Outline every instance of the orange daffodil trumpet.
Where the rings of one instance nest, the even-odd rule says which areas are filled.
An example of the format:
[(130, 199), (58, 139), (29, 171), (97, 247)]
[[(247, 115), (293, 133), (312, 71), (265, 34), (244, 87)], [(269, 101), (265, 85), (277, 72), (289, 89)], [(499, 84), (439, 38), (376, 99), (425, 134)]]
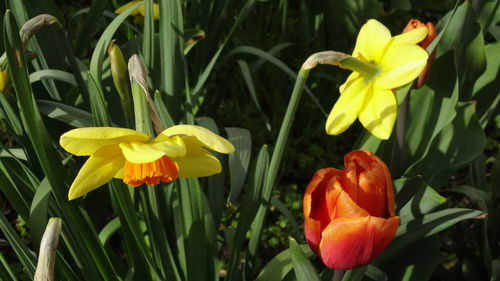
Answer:
[[(435, 26), (431, 22), (423, 23), (415, 19), (413, 19), (408, 22), (407, 26), (403, 29), (403, 33), (408, 32), (415, 29), (423, 27), (428, 27), (428, 34), (418, 45), (423, 48), (427, 48), (432, 42), (436, 38), (437, 34)], [(415, 81), (414, 88), (418, 89), (424, 85), (434, 59), (435, 53), (435, 49), (429, 57), (425, 68)]]
[[(130, 14), (130, 16), (134, 16), (136, 19), (137, 22), (138, 17), (143, 18), (145, 17), (145, 6), (146, 5), (142, 4)], [(115, 10), (115, 14), (119, 14), (122, 13), (129, 8), (138, 3), (142, 1), (138, 0), (133, 0), (135, 1), (131, 1), (120, 7)], [(153, 17), (155, 20), (159, 19), (159, 14), (160, 14), (159, 10), (159, 6), (157, 3), (153, 3)]]
[(417, 44), (427, 36), (428, 32), (427, 27), (421, 27), (399, 35), (393, 36), (385, 26), (376, 20), (370, 19), (360, 30), (352, 56), (354, 62), (362, 67), (345, 67), (354, 71), (340, 87), (340, 97), (327, 118), (326, 129), (327, 134), (334, 135), (342, 133), (358, 118), (362, 124), (371, 134), (381, 139), (389, 139), (396, 119), (397, 103), (393, 90), (394, 89), (409, 83), (419, 76), (426, 64), (428, 56), (427, 52)]
[(377, 157), (367, 150), (358, 150), (347, 154), (344, 159), (345, 165), (344, 171), (331, 168), (326, 168), (317, 171), (308, 185), (303, 200), (303, 208), (305, 220), (304, 226), (306, 239), (311, 248), (321, 259), (325, 265), (331, 268), (341, 270), (349, 269), (367, 264), (381, 253), (393, 239), (400, 221), (399, 217), (395, 216), (395, 206), (393, 186), (390, 173), (386, 165)]
[(234, 146), (227, 140), (200, 126), (188, 125), (178, 125), (166, 129), (155, 138), (151, 140), (146, 134), (130, 129), (110, 127), (91, 127), (74, 129), (62, 135), (60, 139), (60, 145), (69, 153), (79, 156), (91, 156), (82, 167), (71, 186), (68, 194), (69, 200), (77, 198), (105, 184), (113, 178), (119, 178), (131, 186), (138, 186), (143, 184), (154, 185), (164, 182), (169, 182), (179, 177), (184, 178), (209, 176), (221, 172), (221, 165), (217, 158), (204, 148), (227, 154), (234, 152)]

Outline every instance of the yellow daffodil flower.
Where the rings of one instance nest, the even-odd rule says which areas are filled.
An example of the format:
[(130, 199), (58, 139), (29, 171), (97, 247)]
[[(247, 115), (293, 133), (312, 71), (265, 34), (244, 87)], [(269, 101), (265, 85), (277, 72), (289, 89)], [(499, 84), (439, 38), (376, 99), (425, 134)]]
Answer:
[[(115, 10), (115, 14), (119, 14), (123, 12), (132, 6), (140, 2), (142, 2), (138, 0), (133, 0), (135, 1), (131, 1)], [(145, 17), (145, 8), (144, 4), (142, 5), (141, 5), (129, 15), (133, 16), (138, 17), (140, 17), (139, 16), (143, 18)], [(159, 6), (157, 3), (153, 3), (153, 16), (155, 20), (159, 19)]]
[(11, 82), (9, 73), (7, 69), (0, 71), (0, 92), (4, 93), (5, 92), (10, 88)]
[(90, 156), (79, 172), (71, 186), (68, 194), (69, 200), (77, 198), (105, 184), (113, 178), (119, 178), (131, 186), (138, 186), (143, 184), (154, 185), (158, 184), (162, 181), (169, 182), (179, 177), (184, 178), (209, 176), (221, 172), (221, 165), (217, 158), (204, 148), (227, 154), (234, 152), (234, 146), (227, 140), (200, 126), (188, 125), (176, 125), (165, 130), (152, 140), (145, 134), (131, 129), (108, 127), (91, 127), (74, 129), (62, 135), (60, 139), (60, 145), (69, 153), (79, 156)]
[(389, 139), (396, 119), (397, 103), (393, 90), (414, 80), (422, 71), (425, 67), (428, 56), (427, 52), (417, 44), (427, 36), (428, 31), (427, 27), (418, 28), (408, 32), (392, 37), (389, 30), (377, 20), (371, 19), (363, 25), (358, 35), (352, 57), (365, 66), (358, 71), (354, 71), (340, 87), (340, 96), (328, 117), (326, 124), (326, 132), (331, 135), (341, 134), (358, 118), (364, 127), (375, 136), (381, 139)]

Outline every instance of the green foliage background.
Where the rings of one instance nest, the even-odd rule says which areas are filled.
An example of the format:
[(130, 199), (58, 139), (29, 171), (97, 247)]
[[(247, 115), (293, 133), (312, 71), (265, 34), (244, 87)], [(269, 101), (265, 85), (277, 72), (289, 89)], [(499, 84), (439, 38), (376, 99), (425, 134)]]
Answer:
[[(321, 167), (342, 167), (343, 155), (356, 148), (371, 149), (390, 166), (397, 192), (397, 209), (402, 221), (396, 238), (384, 253), (370, 265), (346, 272), (344, 280), (500, 280), (499, 213), (500, 162), (498, 158), (500, 129), (499, 108), (500, 70), (500, 1), (419, 1), (333, 0), (301, 1), (159, 0), (162, 17), (154, 22), (148, 9), (142, 24), (132, 18), (112, 12), (126, 1), (5, 0), (1, 4), (3, 26), (2, 41), (13, 80), (11, 91), (0, 95), (2, 144), (0, 151), (0, 195), (1, 213), (0, 280), (31, 280), (34, 275), (40, 240), (49, 217), (62, 217), (64, 225), (56, 263), (56, 280), (331, 280), (334, 271), (325, 268), (304, 243), (302, 232), (302, 194), (312, 174)], [(126, 127), (134, 122), (123, 111), (111, 77), (106, 48), (114, 38), (127, 58), (139, 52), (149, 70), (151, 93), (163, 124), (198, 123), (234, 141), (238, 152), (223, 159), (224, 174), (198, 180), (180, 180), (154, 188), (129, 189), (116, 180), (78, 200), (67, 202), (67, 189), (85, 159), (70, 157), (57, 146), (59, 135), (75, 127), (112, 125)], [(397, 35), (412, 17), (435, 23), (441, 36), (436, 46), (436, 57), (427, 84), (417, 91), (405, 86), (396, 93), (401, 106), (399, 116), (407, 116), (406, 122), (401, 121), (390, 140), (382, 142), (370, 136), (357, 123), (342, 135), (334, 137), (324, 134), (324, 122), (339, 93), (338, 89), (349, 73), (330, 66), (319, 66), (310, 73), (296, 112), (289, 120), (285, 115), (300, 66), (314, 52), (332, 50), (351, 53), (359, 28), (370, 18), (378, 19)], [(61, 25), (46, 26), (35, 34), (20, 62), (15, 52), (22, 53), (18, 34), (21, 24), (43, 12), (55, 16)], [(278, 139), (282, 123), (290, 133), (281, 143)]]

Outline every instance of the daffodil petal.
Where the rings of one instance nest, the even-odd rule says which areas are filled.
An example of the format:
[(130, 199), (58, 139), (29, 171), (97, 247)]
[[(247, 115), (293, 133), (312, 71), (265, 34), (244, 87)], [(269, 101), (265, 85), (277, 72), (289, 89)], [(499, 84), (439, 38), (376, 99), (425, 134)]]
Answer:
[(198, 177), (202, 177), (209, 176), (215, 174), (220, 173), (222, 169), (221, 165), (219, 161), (216, 157), (206, 150), (201, 146), (202, 144), (194, 137), (188, 136), (183, 138), (187, 149), (187, 153), (184, 157), (172, 159), (177, 163), (179, 170), (179, 177), (185, 178)]
[(159, 5), (157, 3), (153, 3), (153, 16), (155, 20), (159, 19), (160, 15)]
[(169, 156), (171, 158), (183, 157), (186, 153), (186, 148), (181, 138), (177, 137), (178, 138), (171, 138), (171, 139), (156, 143), (121, 143), (119, 148), (121, 148), (125, 158), (129, 161), (135, 163), (146, 163), (154, 161), (160, 158), (165, 155)]
[[(134, 5), (140, 2), (140, 1), (133, 0), (135, 1), (131, 1), (122, 6), (118, 8), (113, 12), (116, 14), (120, 14), (122, 13), (129, 8)], [(130, 15), (134, 15), (138, 14), (138, 12), (136, 8)]]
[(339, 92), (342, 94), (348, 86), (349, 87), (358, 77), (359, 79), (360, 74), (357, 72), (353, 71), (348, 77), (345, 82), (341, 85), (339, 87)]
[(69, 200), (75, 199), (105, 184), (112, 179), (115, 175), (124, 165), (125, 160), (119, 147), (111, 145), (103, 147), (94, 153), (85, 163), (80, 170), (70, 188), (68, 196)]
[[(155, 20), (159, 19), (159, 5), (157, 3), (153, 3), (153, 17)], [(138, 13), (143, 17), (145, 17), (145, 5), (143, 4), (137, 8)]]
[(403, 45), (391, 46), (380, 63), (383, 72), (376, 78), (375, 85), (376, 87), (384, 89), (391, 89), (399, 87), (412, 81), (419, 76), (426, 65), (428, 56), (427, 52), (422, 48), (416, 45), (403, 44)]
[(386, 47), (391, 41), (391, 35), (389, 30), (382, 24), (376, 20), (370, 19), (362, 26), (357, 38), (356, 45), (354, 50), (352, 56), (358, 58), (362, 58), (367, 61), (379, 61), (384, 54)]
[(335, 104), (327, 119), (326, 126), (326, 133), (330, 135), (336, 135), (345, 131), (355, 120), (365, 98), (366, 93), (371, 87), (361, 76), (360, 78), (353, 80), (351, 84), (347, 87), (346, 87), (338, 100)]
[(391, 44), (397, 44), (395, 45), (402, 44), (417, 44), (423, 40), (425, 39), (425, 38), (428, 34), (428, 28), (426, 27), (419, 27), (421, 28), (414, 29), (410, 31), (402, 33), (393, 37), (392, 40)]
[(172, 127), (168, 128), (161, 133), (154, 141), (155, 142), (161, 141), (164, 137), (171, 137), (177, 135), (181, 135), (192, 136), (196, 138), (203, 146), (215, 151), (228, 154), (234, 152), (234, 146), (226, 139), (221, 137), (209, 130), (205, 128), (200, 126), (190, 125), (177, 125)]
[(92, 154), (102, 147), (113, 144), (117, 145), (123, 142), (146, 142), (149, 138), (147, 135), (130, 129), (110, 127), (89, 127), (85, 128), (78, 128), (65, 133), (60, 138), (60, 145), (68, 152), (78, 156), (86, 156)]
[(359, 114), (359, 120), (367, 130), (379, 139), (388, 139), (390, 136), (393, 129), (396, 118), (397, 110), (397, 102), (394, 93), (390, 90), (373, 90), (368, 92), (367, 96)]

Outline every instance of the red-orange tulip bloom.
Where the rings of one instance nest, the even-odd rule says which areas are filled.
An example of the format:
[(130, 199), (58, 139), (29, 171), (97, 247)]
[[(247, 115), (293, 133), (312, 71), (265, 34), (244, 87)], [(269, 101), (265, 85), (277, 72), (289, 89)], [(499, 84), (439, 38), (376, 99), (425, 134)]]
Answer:
[(335, 269), (349, 269), (366, 264), (379, 255), (393, 239), (400, 221), (399, 217), (395, 215), (395, 208), (393, 186), (390, 173), (386, 165), (370, 151), (361, 150), (348, 153), (344, 159), (345, 167), (343, 171), (332, 168), (326, 168), (317, 171), (310, 182), (304, 195), (303, 206), (305, 221), (305, 236), (311, 248), (319, 255), (326, 266)]
[[(428, 27), (428, 34), (418, 45), (423, 48), (427, 48), (437, 36), (436, 29), (434, 25), (430, 22), (424, 24), (418, 20), (413, 19), (408, 22), (402, 33), (408, 32), (415, 29), (423, 27)], [(432, 64), (435, 54), (434, 50), (430, 55), (428, 59), (427, 64), (425, 68), (419, 76), (414, 84), (414, 88), (420, 88), (425, 84), (427, 76)]]

